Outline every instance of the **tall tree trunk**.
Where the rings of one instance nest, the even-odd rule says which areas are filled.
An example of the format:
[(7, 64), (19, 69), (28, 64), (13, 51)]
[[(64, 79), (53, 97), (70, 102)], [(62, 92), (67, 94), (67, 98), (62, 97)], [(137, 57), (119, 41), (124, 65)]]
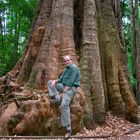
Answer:
[(136, 77), (137, 81), (136, 90), (136, 96), (138, 104), (140, 105), (140, 28), (139, 21), (138, 10), (139, 4), (138, 0), (135, 0), (135, 16), (136, 26), (135, 24), (136, 30), (135, 29), (136, 34), (135, 32), (136, 36), (136, 40), (135, 38), (136, 42)]
[(105, 78), (102, 78), (106, 80), (105, 85), (108, 97), (109, 107), (110, 108), (115, 112), (122, 115), (126, 113), (127, 113), (130, 118), (128, 119), (135, 119), (137, 110), (136, 109), (136, 104), (132, 91), (129, 87), (129, 82), (126, 76), (126, 71), (123, 71), (122, 66), (124, 65), (121, 58), (122, 58), (120, 51), (121, 46), (118, 34), (117, 33), (117, 29), (116, 27), (114, 15), (112, 11), (111, 2), (110, 0), (104, 1), (100, 0), (102, 1), (98, 1), (98, 13), (100, 13), (99, 22), (99, 35), (100, 45), (102, 57), (102, 61), (104, 61), (102, 66), (104, 71), (104, 74)]
[(5, 14), (2, 10), (0, 14), (1, 15), (0, 20), (1, 36), (1, 43), (2, 47), (1, 45), (2, 49), (2, 58), (5, 65), (6, 63), (5, 50), (6, 46), (5, 39), (5, 16), (4, 18)]
[(13, 56), (14, 60), (13, 58), (14, 63), (16, 63), (18, 58), (18, 52), (19, 38), (20, 24), (20, 14), (16, 13), (15, 12), (16, 16), (16, 18), (17, 22), (16, 20), (17, 24), (15, 26), (15, 34), (14, 45)]
[(132, 58), (132, 73), (134, 78), (136, 78), (136, 43), (135, 38), (136, 40), (135, 30), (136, 26), (135, 28), (136, 23), (134, 22), (136, 22), (135, 19), (135, 6), (133, 0), (130, 0), (131, 16), (130, 14), (131, 18), (131, 44)]
[[(2, 19), (3, 21), (2, 17), (1, 15), (0, 20), (0, 28), (1, 40), (1, 45), (3, 48), (3, 57), (4, 55), (5, 51), (4, 53), (4, 48), (5, 44), (4, 43), (3, 30)], [(0, 12), (0, 14), (1, 14), (1, 13)]]
[[(3, 104), (1, 111), (0, 122), (5, 122), (0, 124), (1, 130), (0, 134), (7, 134), (8, 131), (10, 135), (56, 135), (64, 133), (64, 131), (61, 127), (60, 122), (60, 113), (59, 108), (54, 107), (50, 104), (50, 100), (48, 96), (47, 81), (51, 79), (56, 79), (59, 75), (64, 67), (64, 64), (62, 60), (63, 56), (68, 54), (72, 56), (75, 63), (80, 67), (81, 75), (81, 86), (71, 105), (72, 126), (74, 133), (78, 132), (82, 127), (93, 128), (96, 123), (101, 123), (105, 122), (105, 114), (108, 109), (132, 121), (136, 121), (137, 117), (136, 110), (137, 108), (134, 96), (130, 87), (126, 72), (123, 67), (125, 63), (121, 61), (124, 55), (120, 52), (122, 46), (121, 43), (116, 25), (116, 21), (112, 7), (111, 0), (102, 1), (104, 0), (72, 0), (74, 1), (66, 0), (40, 0), (38, 6), (38, 12), (36, 15), (35, 19), (25, 52), (14, 69), (6, 76), (5, 80), (1, 79), (1, 83), (9, 83), (11, 91), (6, 90), (8, 95), (4, 98), (3, 103), (8, 100), (14, 102), (14, 104)], [(17, 76), (15, 84), (13, 84), (13, 78)], [(8, 113), (12, 108), (14, 109)], [(6, 116), (5, 120), (2, 119)]]
[[(102, 81), (101, 64), (99, 47), (98, 38), (98, 30), (96, 18), (97, 14), (95, 3), (95, 1), (93, 0), (85, 0), (84, 3), (84, 11), (83, 30), (83, 44), (81, 52), (81, 75), (82, 89), (84, 89), (87, 99), (86, 114), (87, 118), (86, 120), (87, 126), (89, 126), (93, 125), (93, 117), (97, 119), (98, 122), (105, 121), (101, 119), (104, 117), (105, 109), (105, 103), (104, 90)], [(95, 116), (93, 116), (93, 111), (95, 114)]]

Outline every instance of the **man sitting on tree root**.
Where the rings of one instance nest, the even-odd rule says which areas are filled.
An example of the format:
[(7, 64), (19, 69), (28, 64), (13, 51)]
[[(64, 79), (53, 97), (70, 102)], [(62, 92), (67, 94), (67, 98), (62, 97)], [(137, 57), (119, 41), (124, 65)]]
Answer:
[[(77, 91), (77, 89), (80, 85), (80, 71), (77, 65), (73, 64), (72, 57), (68, 55), (64, 57), (64, 62), (66, 66), (66, 67), (58, 80), (49, 80), (48, 82), (48, 86), (49, 94), (51, 98), (51, 102), (54, 103), (61, 103), (60, 109), (61, 111), (61, 122), (62, 126), (66, 127), (67, 133), (65, 135), (66, 139), (67, 138), (71, 135), (72, 131), (71, 126), (70, 109), (69, 104), (70, 106), (70, 103)], [(62, 93), (63, 91), (63, 95), (61, 99), (59, 92), (60, 93)]]

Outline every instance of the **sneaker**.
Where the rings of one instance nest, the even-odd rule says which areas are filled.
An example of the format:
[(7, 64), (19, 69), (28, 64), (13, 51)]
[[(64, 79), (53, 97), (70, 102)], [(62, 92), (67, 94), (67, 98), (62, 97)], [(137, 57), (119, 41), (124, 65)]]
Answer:
[(51, 99), (50, 102), (52, 105), (59, 106), (61, 103), (61, 101), (56, 99)]
[(55, 99), (55, 95), (51, 95), (53, 96), (50, 96), (50, 99), (54, 100)]
[(70, 137), (71, 136), (72, 130), (67, 130), (67, 134), (66, 132), (65, 137), (66, 139)]

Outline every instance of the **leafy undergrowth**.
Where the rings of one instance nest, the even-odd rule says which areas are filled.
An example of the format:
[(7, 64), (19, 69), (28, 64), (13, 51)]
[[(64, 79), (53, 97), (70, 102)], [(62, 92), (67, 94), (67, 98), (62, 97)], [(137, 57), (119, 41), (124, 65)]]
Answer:
[(140, 139), (140, 126), (139, 124), (135, 124), (128, 121), (122, 118), (117, 118), (119, 117), (114, 116), (109, 112), (106, 117), (106, 123), (103, 125), (98, 126), (93, 130), (87, 130), (85, 127), (79, 134), (78, 132), (77, 136), (92, 136), (96, 139), (113, 139), (117, 140), (116, 139), (120, 140), (125, 139), (131, 139), (129, 138), (133, 139), (133, 138), (137, 140)]

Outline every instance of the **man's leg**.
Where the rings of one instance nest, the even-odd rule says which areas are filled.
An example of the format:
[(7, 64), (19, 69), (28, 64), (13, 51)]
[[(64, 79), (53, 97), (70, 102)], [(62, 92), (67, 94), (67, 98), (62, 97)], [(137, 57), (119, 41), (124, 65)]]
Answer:
[(52, 84), (52, 80), (49, 80), (48, 83), (48, 87), (49, 95), (51, 98), (52, 99), (57, 100), (55, 101), (60, 101), (60, 97), (59, 93), (62, 93), (63, 91), (63, 84), (59, 83), (56, 83), (56, 84), (53, 88)]
[(69, 108), (70, 103), (73, 98), (75, 94), (74, 90), (68, 89), (64, 94), (61, 105), (61, 120), (62, 126), (66, 127), (67, 131), (71, 134), (71, 125), (70, 110), (70, 106)]
[(71, 124), (70, 113), (70, 109), (69, 105), (71, 100), (68, 96), (68, 95), (65, 94), (67, 93), (64, 93), (63, 98), (61, 104), (61, 108), (60, 106), (61, 110), (61, 120), (62, 126), (67, 127), (68, 125), (71, 129)]
[(48, 86), (49, 96), (53, 99), (55, 99), (56, 98), (60, 100), (59, 92), (57, 90), (55, 86), (53, 88), (52, 84), (52, 80), (49, 80), (48, 82)]

